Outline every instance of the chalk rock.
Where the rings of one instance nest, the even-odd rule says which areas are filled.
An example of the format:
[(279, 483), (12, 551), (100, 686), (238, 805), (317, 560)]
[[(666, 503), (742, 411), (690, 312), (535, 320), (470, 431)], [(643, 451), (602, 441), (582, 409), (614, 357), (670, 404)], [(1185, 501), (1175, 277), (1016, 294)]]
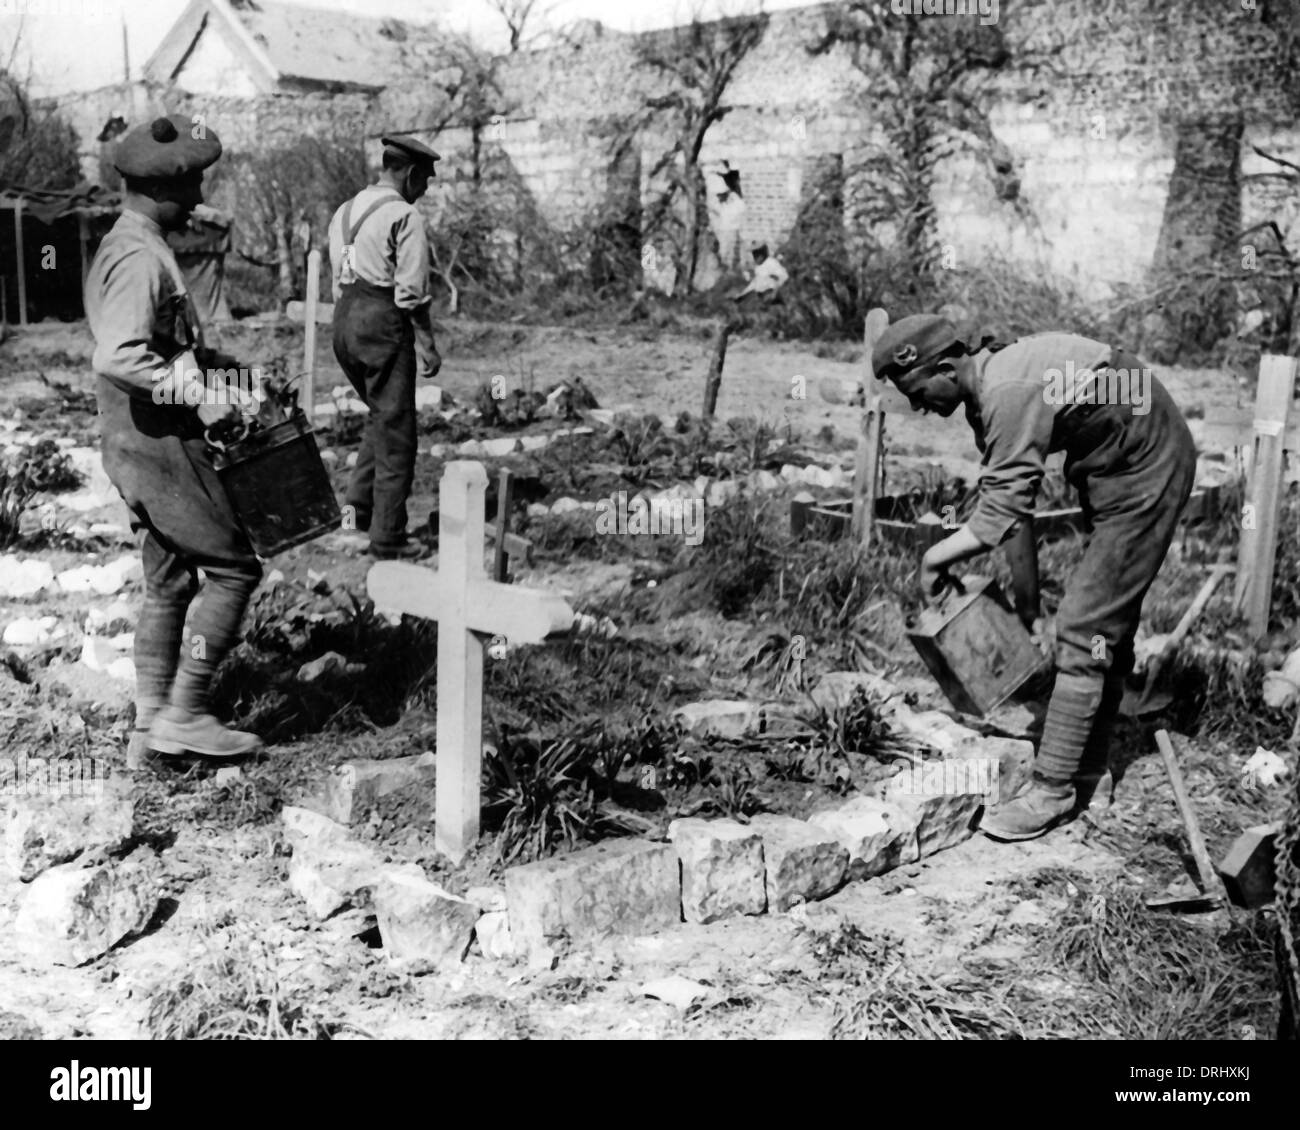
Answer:
[(21, 617), (6, 625), (3, 635), (3, 643), (10, 646), (19, 647), (36, 646), (50, 642), (59, 634), (57, 631), (58, 621), (56, 617), (50, 616), (37, 619)]
[(466, 890), (464, 898), (473, 903), (484, 913), (507, 910), (507, 902), (504, 886), (474, 886)]
[(482, 441), (483, 452), (486, 457), (503, 457), (515, 453), (519, 443), (515, 437), (501, 437)]
[(504, 875), (511, 932), (516, 945), (526, 952), (587, 942), (606, 935), (643, 935), (665, 929), (681, 920), (681, 896), (678, 860), (673, 846), (634, 839), (621, 839), (603, 843), (559, 857), (509, 868)]
[(355, 760), (336, 767), (326, 780), (324, 813), (341, 824), (357, 823), (379, 799), (400, 792), (425, 793), (431, 806), (435, 774), (436, 756), (431, 752), (416, 756), (379, 760)]
[(732, 916), (763, 913), (766, 906), (766, 892), (762, 837), (752, 829), (732, 820), (679, 819), (669, 824), (668, 835), (681, 862), (683, 916), (687, 922), (708, 923)]
[(566, 496), (555, 501), (550, 508), (550, 513), (560, 515), (581, 510), (581, 502)]
[[(902, 699), (896, 688), (881, 676), (868, 672), (830, 672), (821, 677), (811, 693), (812, 701), (819, 707), (832, 711), (847, 706), (858, 689), (863, 689), (874, 700), (883, 704), (889, 699)], [(887, 707), (885, 713), (891, 713)]]
[(60, 590), (67, 593), (86, 593), (92, 590), (92, 580), (95, 575), (97, 567), (90, 565), (83, 565), (58, 573), (57, 580)]
[(738, 737), (758, 729), (761, 723), (762, 709), (759, 704), (746, 701), (722, 700), (707, 700), (701, 702), (689, 704), (674, 711), (672, 718), (685, 733), (706, 736)]
[(526, 513), (529, 518), (544, 518), (550, 514), (550, 507), (544, 503), (533, 503), (528, 505)]
[(442, 404), (442, 388), (436, 385), (426, 383), (419, 386), (415, 393), (415, 405), (417, 409), (440, 409)]
[(358, 460), (358, 452), (352, 450), (348, 455), (345, 461), (346, 466), (353, 469), (356, 465)]
[(928, 762), (925, 766), (905, 771), (891, 780), (886, 788), (884, 800), (899, 806), (916, 822), (919, 854), (923, 858), (961, 843), (973, 834), (975, 819), (986, 799), (980, 792), (956, 791), (970, 787), (969, 775), (959, 759)]
[(46, 562), (36, 558), (21, 559), (14, 555), (0, 555), (0, 598), (13, 599), (22, 599), (38, 594), (51, 586), (54, 581), (53, 568)]
[(281, 811), (281, 821), (286, 840), (295, 852), (302, 848), (340, 842), (348, 839), (348, 828), (324, 815), (305, 807), (297, 806), (284, 806)]
[[(96, 849), (116, 850), (130, 838), (133, 824), (133, 805), (128, 792), (111, 780), (100, 779), (59, 781), (55, 776), (48, 788), (35, 795), (20, 794), (11, 801), (5, 833), (5, 855), (9, 869), (24, 882), (29, 882), (47, 868), (70, 861), (84, 852)], [(46, 769), (55, 770), (59, 763), (49, 762)]]
[(833, 835), (848, 853), (848, 877), (852, 879), (868, 878), (916, 861), (919, 857), (916, 822), (899, 806), (868, 796), (856, 796), (836, 806), (813, 814), (808, 823)]
[(161, 866), (152, 848), (139, 848), (125, 859), (85, 869), (70, 863), (42, 872), (23, 892), (14, 925), (14, 935), (19, 951), (30, 960), (75, 967), (109, 951), (118, 942), (145, 929), (159, 903)]
[(333, 467), (339, 463), (339, 456), (337, 452), (327, 447), (319, 452), (321, 460), (326, 466)]
[(108, 640), (100, 636), (92, 636), (84, 637), (80, 662), (83, 666), (95, 671), (103, 671), (119, 657), (119, 652)]
[(134, 683), (136, 676), (134, 661), (127, 657), (120, 657), (109, 664), (104, 673), (114, 680), (130, 683)]
[(343, 673), (348, 666), (346, 658), (337, 652), (329, 651), (316, 659), (302, 665), (297, 672), (297, 679), (302, 682), (311, 683), (318, 681), (326, 677)]
[(734, 480), (723, 480), (711, 483), (705, 496), (709, 506), (720, 506), (733, 499), (739, 494), (740, 484)]
[(518, 437), (518, 441), (524, 451), (534, 451), (542, 449), (548, 446), (551, 441), (551, 437), (547, 435), (543, 434), (541, 435), (525, 435)]
[(510, 930), (508, 913), (502, 909), (482, 913), (475, 924), (475, 933), (479, 948), (485, 958), (496, 961), (510, 960), (519, 955)]
[(839, 888), (845, 877), (850, 854), (834, 835), (824, 829), (790, 817), (771, 814), (762, 814), (752, 818), (751, 827), (762, 836), (768, 908), (773, 912), (783, 912), (798, 904), (827, 896)]
[(456, 964), (462, 961), (472, 941), (479, 910), (473, 904), (446, 891), (420, 874), (391, 870), (383, 875), (374, 890), (374, 903), (378, 927), (385, 951), (390, 961), (414, 972), (427, 971)]
[(295, 849), (289, 870), (289, 887), (303, 900), (314, 917), (322, 921), (346, 906), (364, 907), (370, 905), (374, 890), (382, 877), (403, 874), (423, 879), (423, 871), (415, 864), (395, 865), (386, 863), (378, 853), (365, 845), (349, 839), (331, 842), (311, 843)]
[(315, 404), (313, 411), (313, 417), (316, 421), (328, 424), (336, 419), (340, 415), (338, 404), (327, 402)]
[(456, 450), (459, 455), (465, 458), (481, 458), (485, 457), (486, 453), (483, 443), (476, 440), (467, 440), (458, 445)]

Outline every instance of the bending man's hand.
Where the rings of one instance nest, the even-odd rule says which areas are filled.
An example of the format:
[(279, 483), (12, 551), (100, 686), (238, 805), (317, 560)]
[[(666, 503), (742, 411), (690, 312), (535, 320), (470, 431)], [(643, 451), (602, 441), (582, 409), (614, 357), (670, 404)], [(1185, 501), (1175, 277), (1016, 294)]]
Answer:
[(983, 553), (990, 548), (971, 533), (968, 527), (963, 526), (947, 538), (931, 547), (923, 556), (920, 569), (920, 582), (923, 595), (928, 603), (934, 604), (940, 600), (947, 588), (955, 583), (950, 571), (951, 567)]

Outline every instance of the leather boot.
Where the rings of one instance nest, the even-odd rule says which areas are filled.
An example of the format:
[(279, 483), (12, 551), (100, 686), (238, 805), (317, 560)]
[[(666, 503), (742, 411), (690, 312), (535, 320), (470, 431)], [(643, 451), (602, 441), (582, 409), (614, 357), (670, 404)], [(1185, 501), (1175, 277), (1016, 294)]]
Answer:
[(1033, 776), (1028, 786), (1013, 799), (987, 813), (979, 829), (991, 838), (1014, 842), (1038, 837), (1075, 814), (1076, 794), (1072, 780), (1079, 768), (1103, 696), (1103, 682), (1100, 676), (1060, 674), (1056, 680), (1034, 766)]
[(195, 755), (216, 758), (233, 758), (254, 755), (262, 749), (262, 740), (252, 733), (234, 730), (222, 725), (212, 714), (194, 714), (170, 705), (158, 714), (149, 731), (147, 747), (155, 753), (166, 755)]
[(1010, 801), (995, 808), (982, 819), (979, 830), (990, 838), (1005, 842), (1015, 842), (1037, 838), (1071, 817), (1076, 809), (1076, 795), (1074, 785), (1068, 781), (1053, 781), (1035, 774), (1025, 788)]

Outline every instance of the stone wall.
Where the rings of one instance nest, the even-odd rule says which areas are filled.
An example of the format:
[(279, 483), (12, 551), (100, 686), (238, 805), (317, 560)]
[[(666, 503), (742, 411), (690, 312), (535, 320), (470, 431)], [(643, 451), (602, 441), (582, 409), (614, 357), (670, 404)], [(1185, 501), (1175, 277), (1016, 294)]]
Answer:
[[(1260, 176), (1277, 170), (1254, 153), (1251, 145), (1300, 161), (1300, 139), (1290, 82), (1273, 32), (1262, 25), (1260, 12), (1199, 0), (1130, 13), (1084, 0), (1026, 0), (1002, 6), (999, 28), (1017, 66), (998, 72), (981, 96), (994, 136), (1008, 149), (1021, 182), (1018, 199), (1001, 200), (970, 136), (938, 168), (934, 191), (945, 261), (964, 266), (996, 255), (1028, 272), (1068, 279), (1093, 298), (1144, 278), (1157, 245), (1180, 127), (1240, 112), (1244, 115), (1242, 224), (1275, 218), (1298, 253), (1296, 199), (1289, 183)], [(637, 65), (637, 37), (588, 24), (563, 46), (511, 56), (501, 62), (502, 111), (482, 133), (478, 175), (516, 209), (520, 224), (541, 221), (553, 232), (580, 232), (611, 212), (637, 213), (626, 189), (630, 175), (640, 179), (643, 207), (654, 189), (649, 176), (667, 141), (630, 128), (649, 94), (664, 90), (663, 81)], [(710, 131), (701, 157), (708, 169), (725, 161), (740, 174), (744, 207), (712, 208), (719, 237), (729, 248), (758, 240), (779, 246), (807, 201), (810, 167), (827, 158), (852, 168), (881, 116), (870, 79), (853, 69), (843, 48), (814, 56), (808, 50), (825, 29), (829, 4), (773, 13), (761, 44), (740, 65), (726, 100), (734, 108)], [(174, 111), (205, 113), (231, 149), (275, 146), (303, 132), (338, 136), (361, 131), (373, 140), (386, 126), (384, 104), (359, 95), (202, 99), (148, 90), (146, 100)], [(435, 141), (446, 157), (441, 186), (425, 205), (435, 224), (474, 175), (470, 131), (446, 128)], [(112, 93), (73, 106), (83, 139), (99, 129)], [(630, 138), (636, 173), (616, 172), (615, 141)], [(411, 92), (436, 88), (430, 75), (404, 79)], [(663, 45), (675, 33), (661, 30), (644, 37)]]

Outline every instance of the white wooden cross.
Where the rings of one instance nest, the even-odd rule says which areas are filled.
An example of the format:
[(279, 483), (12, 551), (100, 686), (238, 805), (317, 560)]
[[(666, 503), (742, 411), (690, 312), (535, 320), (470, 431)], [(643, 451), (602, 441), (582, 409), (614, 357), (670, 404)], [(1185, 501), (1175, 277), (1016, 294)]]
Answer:
[(477, 840), (480, 826), (484, 639), (499, 635), (512, 644), (539, 643), (549, 636), (571, 630), (575, 612), (559, 595), (490, 580), (484, 566), (486, 470), (478, 461), (448, 462), (440, 486), (438, 571), (410, 563), (380, 562), (370, 568), (367, 590), (379, 613), (406, 613), (437, 621), (436, 848), (457, 863)]

